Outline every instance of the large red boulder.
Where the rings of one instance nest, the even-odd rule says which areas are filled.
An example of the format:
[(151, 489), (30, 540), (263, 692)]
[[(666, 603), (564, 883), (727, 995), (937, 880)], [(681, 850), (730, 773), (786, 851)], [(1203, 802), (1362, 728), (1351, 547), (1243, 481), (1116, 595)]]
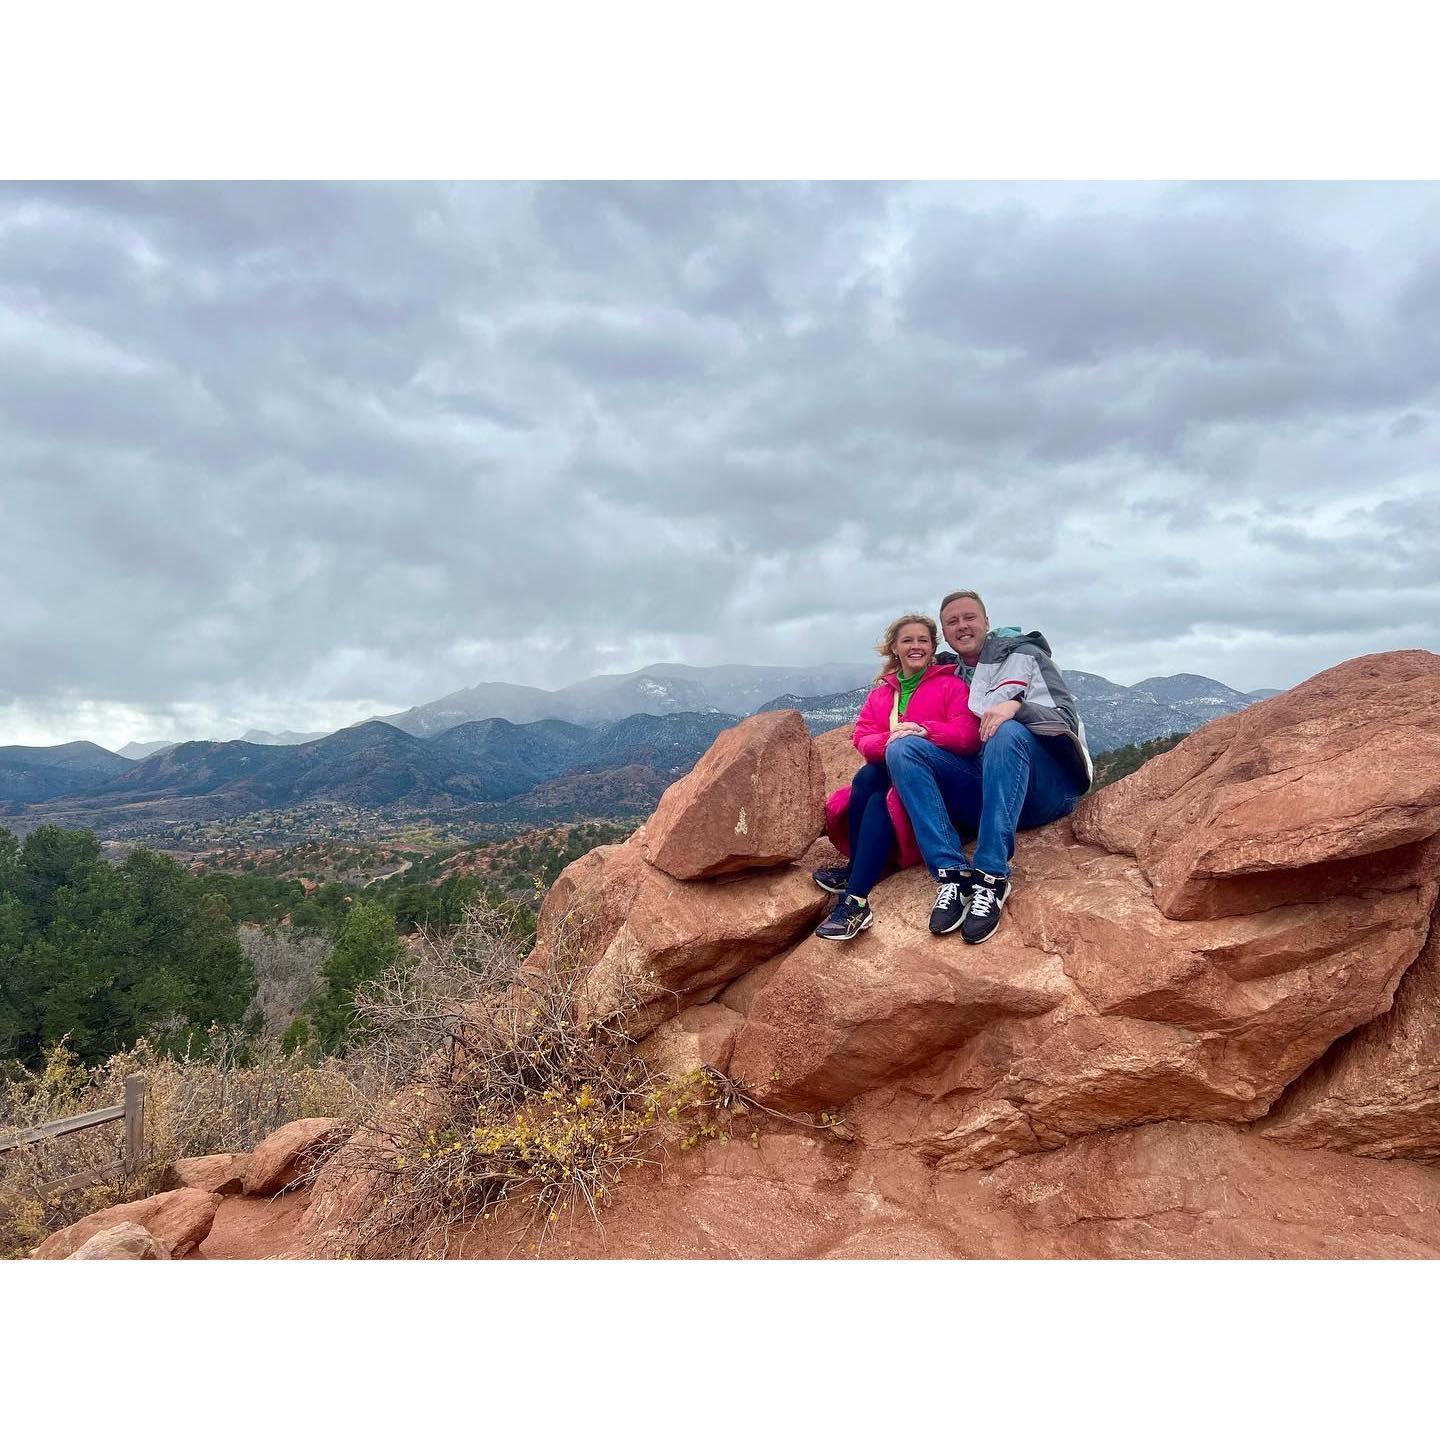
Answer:
[(934, 887), (921, 872), (909, 871), (889, 882), (875, 904), (875, 922), (858, 940), (841, 944), (810, 936), (773, 968), (748, 1007), (747, 1019), (735, 1046), (731, 1074), (764, 1103), (790, 1109), (837, 1107), (860, 1093), (907, 1073), (1006, 1017), (1039, 1015), (1054, 1008), (1073, 990), (1055, 956), (1020, 946), (978, 949), (934, 942), (926, 922)]
[(590, 1016), (609, 1016), (629, 1008), (634, 1014), (629, 1032), (638, 1039), (683, 1007), (682, 1000), (709, 1001), (730, 980), (781, 951), (814, 926), (833, 899), (815, 886), (805, 865), (788, 865), (763, 873), (689, 882), (677, 880), (647, 862), (633, 837), (623, 845), (597, 848), (568, 868), (552, 888), (540, 916), (537, 954), (544, 963), (579, 965), (587, 971), (586, 1010)]
[(48, 1260), (65, 1259), (98, 1234), (127, 1222), (140, 1226), (161, 1244), (170, 1258), (182, 1258), (195, 1248), (208, 1234), (222, 1198), (208, 1191), (177, 1189), (98, 1211), (51, 1235), (32, 1253), (34, 1258)]
[(250, 1156), (244, 1173), (243, 1192), (247, 1195), (272, 1195), (306, 1180), (309, 1171), (325, 1150), (338, 1142), (348, 1130), (343, 1121), (332, 1117), (317, 1117), (297, 1120), (279, 1128), (258, 1145)]
[(1165, 755), (1083, 801), (1073, 819), (1078, 838), (1136, 859), (1163, 914), (1182, 919), (1251, 913), (1337, 891), (1400, 888), (1440, 876), (1440, 848), (1431, 842), (1440, 832), (1440, 656), (1427, 651), (1404, 651), (1349, 660), (1289, 691), (1204, 727)]
[(243, 1190), (244, 1177), (250, 1161), (250, 1152), (226, 1152), (182, 1159), (174, 1162), (168, 1177), (176, 1188), (191, 1188), (211, 1191), (221, 1195), (237, 1194)]
[(690, 772), (667, 789), (646, 827), (642, 843), (644, 857), (655, 867), (678, 880), (692, 880), (781, 865), (799, 858), (820, 834), (823, 821), (823, 771), (816, 748), (798, 711), (785, 710), (757, 715), (722, 733)]

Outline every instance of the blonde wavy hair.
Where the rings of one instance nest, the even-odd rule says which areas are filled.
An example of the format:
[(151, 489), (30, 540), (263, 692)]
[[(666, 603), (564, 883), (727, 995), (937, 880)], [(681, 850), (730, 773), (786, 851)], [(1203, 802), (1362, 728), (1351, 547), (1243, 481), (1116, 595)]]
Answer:
[(894, 653), (894, 646), (900, 630), (908, 624), (921, 624), (928, 630), (933, 645), (938, 647), (938, 628), (935, 620), (925, 614), (911, 613), (900, 616), (888, 625), (882, 638), (875, 646), (876, 653), (882, 656), (885, 662), (871, 684), (877, 684), (900, 668), (900, 664)]

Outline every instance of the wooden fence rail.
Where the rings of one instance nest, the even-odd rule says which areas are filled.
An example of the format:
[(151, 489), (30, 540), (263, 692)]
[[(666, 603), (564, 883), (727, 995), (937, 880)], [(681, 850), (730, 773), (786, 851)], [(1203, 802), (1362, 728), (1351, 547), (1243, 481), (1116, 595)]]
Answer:
[(53, 1139), (116, 1121), (124, 1121), (125, 1130), (123, 1159), (66, 1177), (50, 1188), (64, 1190), (95, 1183), (118, 1171), (131, 1176), (138, 1171), (142, 1159), (146, 1082), (143, 1074), (126, 1078), (123, 1103), (48, 1122), (25, 1131), (0, 1136), (0, 1154), (49, 1139)]

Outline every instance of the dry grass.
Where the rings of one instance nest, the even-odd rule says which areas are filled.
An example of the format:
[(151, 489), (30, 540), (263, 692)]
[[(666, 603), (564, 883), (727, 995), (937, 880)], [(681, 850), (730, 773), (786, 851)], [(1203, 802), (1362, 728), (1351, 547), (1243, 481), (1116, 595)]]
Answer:
[(383, 982), (358, 1005), (370, 1037), (363, 1052), (370, 1072), (384, 1079), (375, 1092), (392, 1098), (372, 1106), (361, 1134), (330, 1165), (368, 1192), (368, 1200), (327, 1239), (337, 1253), (361, 1256), (444, 1256), (473, 1226), (487, 1224), (504, 1202), (509, 1216), (522, 1215), (532, 1248), (539, 1249), (558, 1223), (578, 1215), (597, 1220), (623, 1170), (657, 1159), (663, 1139), (674, 1138), (688, 1126), (715, 1134), (716, 1084), (706, 1071), (671, 1080), (650, 1074), (616, 1020), (593, 1020), (585, 973), (558, 956), (542, 971), (527, 965), (518, 943), (495, 911), (477, 905), (446, 943), (428, 942), (409, 974)]
[(121, 1103), (126, 1076), (144, 1072), (147, 1082), (143, 1156), (135, 1175), (118, 1173), (97, 1184), (69, 1191), (58, 1187), (62, 1178), (117, 1162), (122, 1156), (124, 1126), (118, 1122), (0, 1154), (0, 1259), (21, 1257), (49, 1234), (101, 1208), (137, 1199), (163, 1188), (170, 1165), (181, 1158), (224, 1151), (247, 1151), (277, 1127), (298, 1118), (321, 1115), (347, 1116), (364, 1110), (364, 1070), (332, 1058), (317, 1063), (299, 1055), (285, 1055), (276, 1040), (241, 1042), (215, 1028), (204, 1056), (162, 1057), (144, 1042), (89, 1070), (60, 1045), (52, 1050), (40, 1075), (17, 1072), (0, 1087), (0, 1133), (29, 1129), (44, 1122)]

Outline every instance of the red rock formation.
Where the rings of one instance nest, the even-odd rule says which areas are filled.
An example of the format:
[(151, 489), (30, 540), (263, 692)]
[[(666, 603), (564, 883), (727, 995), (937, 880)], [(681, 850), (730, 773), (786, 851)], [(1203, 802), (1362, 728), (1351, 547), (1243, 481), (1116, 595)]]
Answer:
[(1255, 1128), (1266, 1137), (1291, 1145), (1345, 1150), (1357, 1155), (1440, 1163), (1440, 925), (1432, 922), (1429, 939), (1419, 959), (1406, 971), (1390, 1011), (1341, 1040), (1322, 1060), (1304, 1074)]
[(815, 817), (823, 800), (823, 773), (819, 757), (798, 710), (783, 710), (760, 715), (721, 733), (690, 773), (667, 789), (646, 828), (642, 851), (648, 863), (678, 880), (692, 880), (787, 863), (800, 857), (815, 839)]
[[(739, 725), (689, 788), (672, 787), (655, 818), (627, 844), (591, 853), (557, 880), (541, 916), (537, 963), (581, 965), (604, 1005), (633, 1004), (647, 1059), (676, 1073), (704, 1063), (727, 1073), (753, 1106), (754, 1144), (706, 1145), (662, 1171), (634, 1175), (599, 1236), (572, 1234), (566, 1253), (623, 1255), (1440, 1256), (1440, 1174), (1420, 1163), (1440, 1156), (1440, 938), (1428, 941), (1440, 886), (1440, 656), (1403, 652), (1348, 662), (1287, 693), (1211, 724), (1135, 774), (1084, 800), (1071, 819), (1019, 837), (1015, 891), (998, 934), (982, 948), (927, 933), (931, 886), (923, 871), (900, 872), (874, 888), (875, 926), (849, 944), (819, 943), (806, 933), (829, 902), (805, 873), (830, 857), (822, 841), (793, 865), (769, 842), (744, 856), (721, 835), (749, 773), (736, 757), (764, 752), (781, 728), (771, 716)], [(845, 782), (859, 762), (843, 729), (817, 739), (807, 771), (829, 788)], [(500, 1223), (463, 1242), (473, 1254), (500, 1254), (516, 1238)], [(804, 835), (819, 835), (819, 785), (806, 799)], [(816, 1126), (816, 1112), (840, 1110), (843, 1127)], [(719, 878), (675, 878), (746, 865), (754, 868)]]
[[(1440, 828), (1440, 657), (1427, 651), (1405, 651), (1350, 660), (1291, 690), (1206, 726), (1166, 754), (1083, 803), (1074, 820), (1078, 838), (1136, 858), (1164, 914), (1182, 919), (1251, 913), (1345, 889), (1407, 888), (1438, 871), (1433, 840)], [(1357, 875), (1346, 877), (1346, 868), (1364, 861)]]
[(251, 1158), (248, 1152), (232, 1153), (228, 1152), (179, 1160), (173, 1164), (169, 1178), (173, 1183), (173, 1188), (189, 1188), (205, 1190), (224, 1195), (240, 1193), (243, 1189), (245, 1173)]
[(244, 1173), (243, 1190), (246, 1195), (272, 1195), (300, 1181), (315, 1158), (329, 1144), (342, 1138), (346, 1131), (342, 1121), (334, 1118), (324, 1117), (297, 1120), (279, 1128), (258, 1145), (250, 1156)]
[(207, 1191), (180, 1188), (96, 1212), (49, 1236), (33, 1253), (33, 1258), (45, 1260), (65, 1259), (98, 1234), (130, 1221), (145, 1230), (164, 1246), (169, 1258), (183, 1258), (208, 1235), (222, 1197)]

